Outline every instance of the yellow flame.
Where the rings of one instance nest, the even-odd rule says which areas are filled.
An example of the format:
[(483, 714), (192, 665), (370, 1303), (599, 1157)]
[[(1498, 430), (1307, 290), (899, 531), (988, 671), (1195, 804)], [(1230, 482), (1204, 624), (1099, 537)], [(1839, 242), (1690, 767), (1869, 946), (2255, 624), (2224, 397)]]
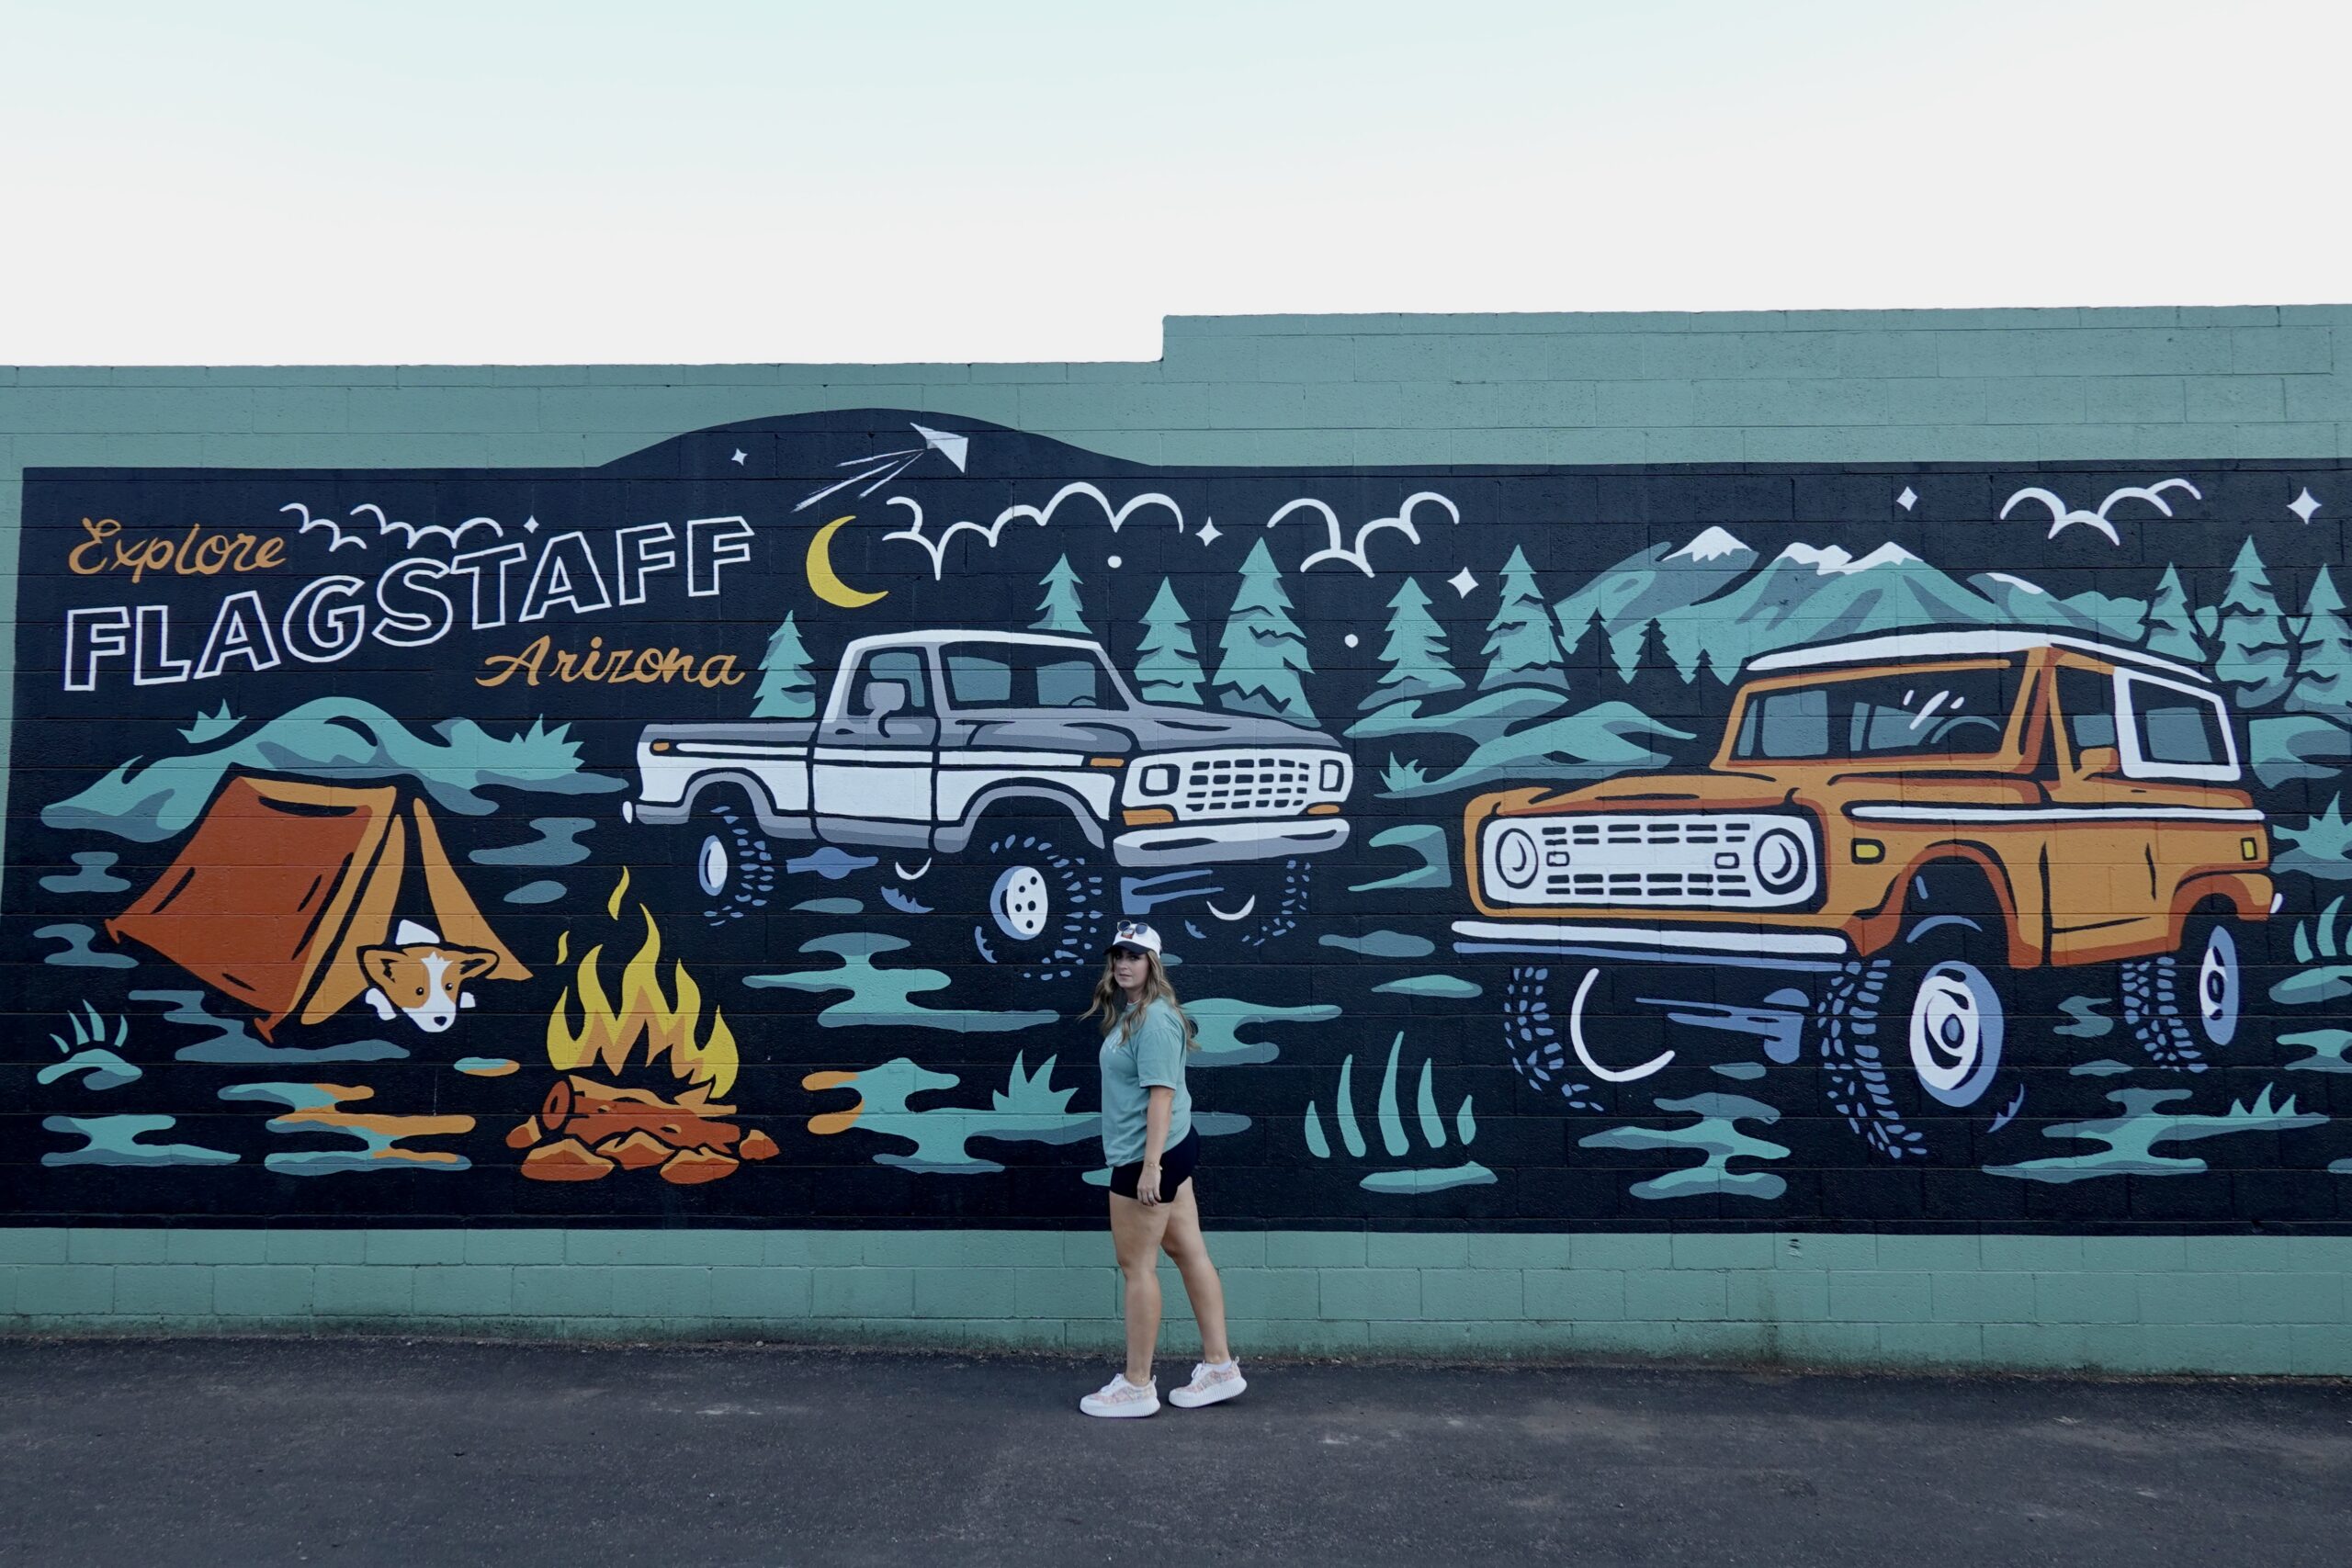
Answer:
[(616, 920), (619, 919), (622, 902), (629, 884), (629, 870), (624, 867), (607, 903), (608, 917)]
[(639, 905), (645, 925), (644, 941), (624, 966), (617, 1002), (607, 996), (597, 969), (603, 944), (589, 948), (575, 970), (582, 1021), (576, 1031), (569, 1022), (573, 990), (567, 987), (548, 1018), (546, 1044), (551, 1065), (560, 1071), (574, 1071), (596, 1062), (616, 1076), (626, 1070), (641, 1041), (643, 1059), (649, 1064), (665, 1061), (673, 1076), (715, 1096), (727, 1094), (741, 1066), (736, 1042), (718, 1008), (712, 1008), (707, 1030), (701, 1030), (701, 990), (679, 960), (671, 964), (674, 1002), (660, 982), (661, 932), (649, 908)]

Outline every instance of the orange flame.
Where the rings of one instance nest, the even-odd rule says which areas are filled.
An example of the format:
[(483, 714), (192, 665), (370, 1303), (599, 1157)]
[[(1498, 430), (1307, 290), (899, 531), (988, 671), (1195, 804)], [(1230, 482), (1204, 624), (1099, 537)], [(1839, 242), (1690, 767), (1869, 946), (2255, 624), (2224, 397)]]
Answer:
[[(623, 1073), (642, 1041), (641, 1059), (648, 1064), (665, 1062), (675, 1077), (709, 1096), (724, 1096), (733, 1085), (741, 1063), (736, 1042), (718, 1008), (712, 1007), (707, 1029), (703, 1029), (701, 990), (680, 960), (671, 964), (675, 1001), (660, 982), (661, 932), (650, 908), (640, 904), (646, 936), (623, 970), (617, 1003), (606, 996), (597, 967), (602, 943), (589, 949), (575, 968), (581, 1021), (576, 1030), (569, 1021), (574, 990), (567, 987), (548, 1018), (546, 1046), (553, 1067), (570, 1073), (599, 1062), (609, 1074)], [(611, 910), (617, 919), (620, 889), (616, 887)]]

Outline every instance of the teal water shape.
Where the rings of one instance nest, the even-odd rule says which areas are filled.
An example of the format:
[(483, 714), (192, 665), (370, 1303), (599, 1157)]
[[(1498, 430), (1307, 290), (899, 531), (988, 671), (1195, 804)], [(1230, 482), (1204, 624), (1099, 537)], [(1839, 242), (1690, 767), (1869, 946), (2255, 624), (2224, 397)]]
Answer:
[(120, 1168), (152, 1168), (190, 1166), (220, 1166), (238, 1162), (236, 1154), (190, 1144), (146, 1142), (147, 1134), (173, 1129), (177, 1120), (173, 1116), (129, 1114), (96, 1117), (50, 1116), (41, 1125), (50, 1132), (80, 1136), (85, 1142), (73, 1149), (44, 1152), (40, 1162), (47, 1167), (90, 1165)]
[(1659, 1098), (1653, 1102), (1661, 1111), (1695, 1118), (1682, 1126), (1664, 1128), (1628, 1126), (1607, 1129), (1579, 1140), (1580, 1146), (1638, 1151), (1690, 1151), (1703, 1156), (1699, 1164), (1636, 1181), (1629, 1190), (1635, 1198), (1660, 1200), (1707, 1194), (1734, 1195), (1771, 1201), (1786, 1192), (1786, 1179), (1772, 1171), (1732, 1168), (1734, 1159), (1778, 1160), (1792, 1154), (1787, 1147), (1743, 1131), (1737, 1123), (1747, 1120), (1771, 1126), (1781, 1113), (1770, 1105), (1738, 1094), (1707, 1093), (1681, 1099)]
[(1987, 1173), (2060, 1185), (2097, 1178), (2203, 1174), (2209, 1168), (2201, 1157), (2164, 1156), (2154, 1152), (2159, 1144), (2190, 1142), (2241, 1133), (2290, 1131), (2323, 1125), (2326, 1116), (2300, 1111), (2293, 1094), (2275, 1102), (2273, 1087), (2266, 1085), (2253, 1101), (2233, 1101), (2227, 1111), (2219, 1115), (2167, 1111), (2161, 1108), (2192, 1096), (2190, 1089), (2120, 1089), (2106, 1097), (2121, 1108), (2121, 1114), (2107, 1120), (2058, 1124), (2043, 1129), (2044, 1137), (2084, 1140), (2104, 1145), (2098, 1151), (1984, 1168)]
[(912, 998), (950, 987), (951, 980), (944, 972), (928, 968), (881, 968), (876, 959), (910, 947), (907, 939), (870, 932), (835, 932), (800, 944), (799, 953), (831, 955), (838, 963), (831, 968), (746, 976), (742, 983), (752, 988), (788, 988), (810, 993), (846, 992), (847, 997), (826, 1007), (817, 1016), (821, 1027), (917, 1027), (967, 1032), (1011, 1032), (1055, 1021), (1060, 1015), (1052, 1011), (998, 1011), (929, 1008)]

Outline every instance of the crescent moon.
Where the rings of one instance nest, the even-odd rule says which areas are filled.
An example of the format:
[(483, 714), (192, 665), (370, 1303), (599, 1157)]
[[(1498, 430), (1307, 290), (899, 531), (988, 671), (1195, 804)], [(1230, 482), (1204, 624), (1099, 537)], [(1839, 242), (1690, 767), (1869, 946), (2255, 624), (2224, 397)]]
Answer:
[(825, 603), (845, 608), (859, 608), (885, 598), (888, 591), (863, 592), (847, 585), (834, 571), (830, 558), (830, 546), (834, 534), (855, 516), (849, 513), (827, 523), (813, 535), (806, 554), (806, 570), (811, 590)]

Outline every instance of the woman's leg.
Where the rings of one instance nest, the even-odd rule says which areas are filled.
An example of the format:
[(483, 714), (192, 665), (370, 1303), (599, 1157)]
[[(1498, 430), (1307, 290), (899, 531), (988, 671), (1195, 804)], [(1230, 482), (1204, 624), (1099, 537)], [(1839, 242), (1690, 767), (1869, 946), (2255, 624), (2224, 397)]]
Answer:
[(1108, 1196), (1111, 1224), (1118, 1263), (1124, 1277), (1126, 1350), (1125, 1376), (1130, 1383), (1141, 1385), (1149, 1380), (1161, 1315), (1161, 1296), (1157, 1273), (1157, 1258), (1162, 1236), (1169, 1225), (1171, 1204), (1149, 1205), (1114, 1193)]
[(1169, 1212), (1161, 1245), (1180, 1272), (1201, 1334), (1204, 1360), (1219, 1364), (1230, 1359), (1221, 1280), (1211, 1259), (1201, 1226), (1193, 1179), (1185, 1180), (1172, 1203), (1164, 1206)]

